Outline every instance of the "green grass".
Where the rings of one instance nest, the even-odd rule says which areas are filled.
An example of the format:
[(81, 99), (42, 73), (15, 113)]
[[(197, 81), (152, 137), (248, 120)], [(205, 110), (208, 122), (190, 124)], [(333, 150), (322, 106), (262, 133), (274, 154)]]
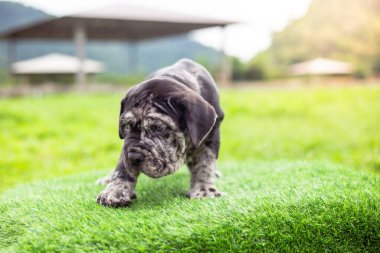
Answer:
[[(0, 192), (4, 192), (0, 198), (0, 251), (45, 251), (85, 252), (97, 250), (165, 251), (179, 248), (191, 251), (302, 251), (376, 252), (380, 246), (380, 186), (379, 182), (380, 162), (380, 87), (349, 87), (345, 88), (285, 90), (251, 90), (223, 91), (221, 97), (226, 116), (222, 129), (221, 169), (225, 176), (218, 181), (219, 188), (229, 194), (225, 198), (206, 200), (188, 200), (184, 196), (190, 182), (185, 168), (175, 175), (157, 180), (143, 177), (137, 187), (138, 201), (129, 209), (112, 209), (98, 206), (94, 200), (103, 187), (93, 185), (96, 178), (107, 174), (116, 163), (122, 143), (118, 138), (117, 123), (120, 95), (60, 95), (44, 97), (0, 100)], [(29, 183), (12, 188), (21, 183)]]
[(380, 133), (379, 129), (380, 115), (380, 87), (351, 87), (349, 88), (328, 88), (285, 91), (236, 91), (223, 94), (222, 99), (226, 114), (226, 121), (222, 127), (223, 138), (222, 159), (262, 159), (266, 160), (277, 159), (306, 159), (310, 160), (319, 159), (350, 165), (355, 168), (366, 169), (380, 172)]
[(139, 182), (137, 189), (139, 200), (130, 208), (115, 209), (102, 207), (95, 203), (96, 194), (103, 188), (94, 185), (95, 180), (107, 171), (96, 171), (22, 186), (4, 193), (0, 206), (0, 245), (5, 251), (58, 252), (90, 252), (106, 250), (117, 252), (131, 252), (179, 250), (193, 252), (286, 251), (290, 252), (299, 251), (319, 252), (323, 251), (356, 252), (360, 251), (377, 252), (380, 246), (380, 180), (378, 176), (347, 169), (346, 167), (317, 162), (225, 162), (221, 167), (225, 175), (218, 183), (219, 188), (229, 193), (221, 199), (189, 200), (184, 196), (189, 180), (188, 174), (185, 169), (170, 177), (154, 180), (143, 176)]
[[(244, 90), (240, 91), (224, 91), (221, 96), (226, 118), (222, 125), (222, 148), (220, 157), (222, 161), (239, 160), (270, 160), (275, 159), (294, 160), (323, 160), (346, 164), (352, 167), (380, 172), (380, 133), (379, 129), (380, 109), (380, 88), (352, 87), (337, 89), (308, 89), (293, 91)], [(0, 155), (0, 192), (21, 182), (28, 182), (33, 180), (84, 171), (112, 167), (117, 160), (122, 142), (118, 138), (117, 123), (120, 95), (90, 95), (92, 96), (67, 95), (32, 98), (0, 100)]]
[(0, 124), (1, 128), (0, 139), (0, 152), (1, 156), (0, 163), (1, 176), (0, 181), (0, 192), (20, 182), (28, 182), (34, 180), (102, 168), (108, 168), (114, 166), (122, 143), (118, 138), (117, 122), (120, 99), (121, 95), (97, 96), (64, 95), (38, 98), (11, 99), (0, 101)]

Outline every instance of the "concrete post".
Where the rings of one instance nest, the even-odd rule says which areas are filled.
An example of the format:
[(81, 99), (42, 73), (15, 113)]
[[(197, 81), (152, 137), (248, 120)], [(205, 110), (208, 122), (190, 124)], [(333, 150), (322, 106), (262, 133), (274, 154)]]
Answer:
[(85, 29), (82, 23), (77, 23), (74, 29), (74, 39), (76, 50), (77, 57), (79, 60), (79, 66), (78, 70), (76, 74), (76, 85), (82, 85), (86, 84), (86, 74), (84, 68), (84, 63), (86, 59), (86, 52), (85, 48), (86, 42), (86, 36)]
[(7, 59), (7, 65), (10, 75), (11, 73), (11, 68), (13, 63), (15, 62), (16, 58), (16, 40), (12, 39), (10, 39), (6, 41)]
[(128, 61), (129, 71), (127, 71), (131, 74), (137, 74), (138, 68), (138, 46), (137, 42), (132, 41), (129, 43), (128, 50)]
[(220, 54), (219, 59), (220, 57), (220, 67), (218, 81), (220, 85), (225, 87), (230, 85), (231, 83), (231, 67), (229, 59), (225, 52), (227, 37), (226, 27), (225, 26), (221, 26), (221, 28), (222, 38), (219, 52)]

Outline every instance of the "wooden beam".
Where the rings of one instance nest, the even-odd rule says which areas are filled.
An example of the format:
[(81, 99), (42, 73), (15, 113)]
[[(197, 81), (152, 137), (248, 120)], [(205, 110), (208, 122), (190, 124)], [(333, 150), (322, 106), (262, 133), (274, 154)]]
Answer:
[(79, 60), (79, 66), (78, 70), (76, 74), (76, 85), (82, 85), (86, 84), (86, 75), (84, 67), (84, 63), (86, 59), (86, 48), (85, 50), (86, 42), (86, 33), (83, 24), (78, 22), (75, 26), (74, 29), (74, 39), (76, 50), (77, 57)]

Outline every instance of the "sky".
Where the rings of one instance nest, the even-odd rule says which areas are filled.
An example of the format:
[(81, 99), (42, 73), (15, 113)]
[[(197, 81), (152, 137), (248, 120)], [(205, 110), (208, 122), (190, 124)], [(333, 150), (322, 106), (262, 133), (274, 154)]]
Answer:
[(63, 0), (13, 0), (42, 10), (53, 15), (61, 16), (89, 10), (113, 4), (130, 4), (140, 6), (144, 6), (179, 12), (238, 21), (239, 24), (230, 25), (223, 31), (219, 28), (212, 28), (200, 30), (191, 34), (193, 39), (206, 45), (219, 49), (223, 46), (223, 38), (225, 38), (224, 48), (227, 54), (236, 56), (246, 62), (259, 52), (265, 49), (270, 45), (271, 35), (274, 31), (280, 31), (293, 20), (305, 14), (309, 5), (312, 0), (207, 0), (124, 0)]

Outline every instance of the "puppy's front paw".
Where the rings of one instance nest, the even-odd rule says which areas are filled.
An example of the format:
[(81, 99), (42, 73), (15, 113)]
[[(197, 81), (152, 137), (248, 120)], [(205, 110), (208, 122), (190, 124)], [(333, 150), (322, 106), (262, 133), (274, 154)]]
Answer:
[(203, 186), (201, 187), (194, 187), (187, 193), (187, 197), (192, 198), (209, 198), (220, 197), (224, 195), (224, 193), (220, 192), (213, 186)]
[(123, 207), (128, 206), (131, 204), (133, 199), (136, 199), (136, 194), (125, 187), (120, 185), (109, 185), (105, 190), (98, 195), (97, 200), (98, 203), (105, 206), (118, 207)]

